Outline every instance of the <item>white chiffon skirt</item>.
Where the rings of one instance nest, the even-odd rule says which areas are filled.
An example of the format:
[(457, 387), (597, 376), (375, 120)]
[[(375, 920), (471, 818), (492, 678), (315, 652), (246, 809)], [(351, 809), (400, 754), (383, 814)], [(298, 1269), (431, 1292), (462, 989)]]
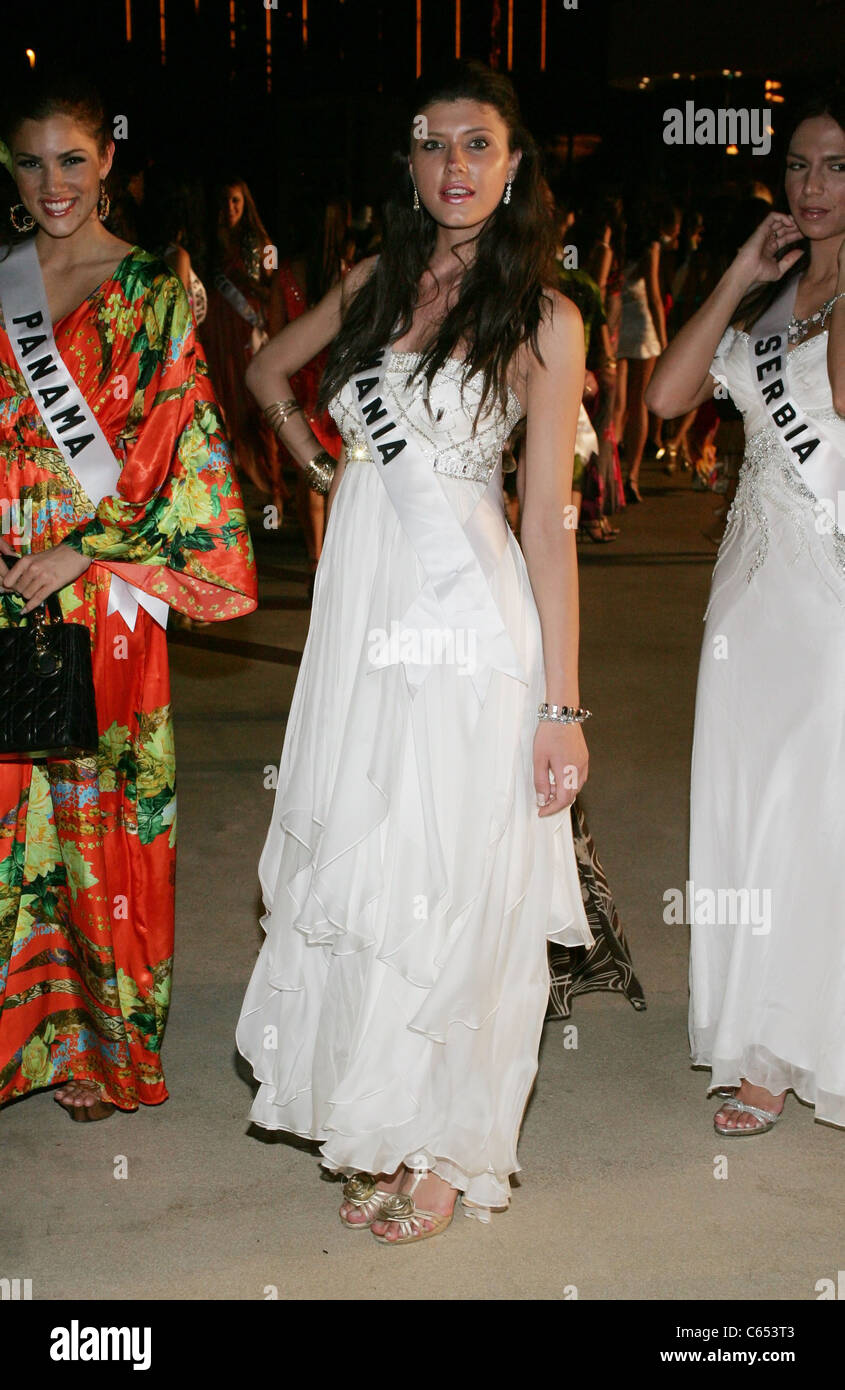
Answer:
[[(700, 665), (693, 756), (690, 878), (696, 890), (747, 889), (758, 894), (755, 921), (700, 921), (692, 926), (690, 1038), (693, 1063), (712, 1067), (712, 1086), (737, 1084), (742, 1076), (776, 1094), (788, 1089), (815, 1107), (816, 1118), (845, 1126), (845, 901), (842, 894), (845, 815), (845, 576), (831, 560), (829, 552), (786, 494), (782, 502), (759, 498), (755, 523), (736, 526), (716, 565)], [(750, 583), (759, 545), (767, 550)]]
[[(483, 706), (469, 678), (454, 665), (434, 665), (413, 694), (400, 664), (368, 671), (368, 643), (377, 629), (389, 633), (419, 592), (425, 577), (373, 464), (349, 462), (337, 490), (316, 579), (311, 623), (288, 720), (272, 821), (260, 863), (266, 937), (246, 994), (236, 1037), (260, 1085), (249, 1117), (258, 1124), (320, 1141), (323, 1166), (335, 1171), (393, 1172), (404, 1161), (433, 1169), (479, 1207), (507, 1206), (521, 1119), (534, 1078), (549, 986), (546, 943), (591, 944), (574, 854), (569, 811), (539, 819), (531, 768), (537, 704), (545, 697), (539, 619), (521, 551), (511, 533), (490, 587), (530, 681), (527, 685), (494, 670)], [(435, 475), (463, 523), (485, 488), (479, 483)]]

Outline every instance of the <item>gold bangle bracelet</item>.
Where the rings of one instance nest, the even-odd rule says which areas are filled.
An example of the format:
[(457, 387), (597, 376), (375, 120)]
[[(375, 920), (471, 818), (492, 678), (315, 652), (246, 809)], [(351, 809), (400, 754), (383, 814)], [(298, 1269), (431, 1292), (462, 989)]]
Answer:
[(312, 489), (321, 494), (326, 495), (330, 489), (336, 466), (336, 462), (326, 449), (322, 449), (308, 461), (305, 467), (305, 475)]
[(290, 398), (286, 400), (274, 402), (263, 409), (263, 413), (274, 432), (278, 435), (285, 426), (292, 415), (298, 412), (303, 412), (303, 408), (295, 398)]

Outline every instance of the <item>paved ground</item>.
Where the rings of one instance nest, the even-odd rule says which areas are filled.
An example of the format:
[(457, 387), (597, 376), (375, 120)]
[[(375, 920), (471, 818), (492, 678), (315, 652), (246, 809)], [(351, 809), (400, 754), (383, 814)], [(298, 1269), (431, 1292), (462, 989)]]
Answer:
[[(705, 1074), (690, 1070), (686, 1038), (687, 931), (662, 922), (663, 893), (685, 882), (688, 772), (696, 663), (714, 545), (705, 537), (719, 500), (652, 470), (644, 475), (649, 502), (626, 513), (619, 543), (582, 548), (583, 698), (596, 713), (588, 728), (593, 769), (584, 802), (649, 1002), (645, 1014), (606, 994), (575, 1000), (578, 1049), (565, 1048), (561, 1023), (548, 1025), (520, 1148), (522, 1170), (510, 1211), (485, 1228), (460, 1217), (443, 1237), (407, 1251), (389, 1251), (337, 1222), (338, 1186), (324, 1179), (309, 1146), (247, 1128), (251, 1078), (235, 1053), (233, 1030), (260, 939), (256, 865), (272, 803), (263, 772), (278, 760), (296, 669), (287, 653), (301, 650), (308, 622), (302, 553), (293, 530), (261, 537), (263, 609), (212, 637), (237, 646), (223, 651), (174, 643), (172, 657), (180, 771), (180, 856), (174, 1001), (164, 1054), (171, 1100), (162, 1107), (88, 1126), (73, 1126), (47, 1093), (9, 1107), (1, 1116), (6, 1197), (0, 1234), (0, 1276), (32, 1279), (33, 1298), (224, 1298), (433, 1299), (607, 1299), (815, 1299), (815, 1284), (843, 1267), (841, 1235), (831, 1213), (841, 1205), (844, 1137), (790, 1097), (783, 1122), (772, 1134), (738, 1146), (716, 1139)], [(716, 1177), (719, 1155), (727, 1157), (727, 1177)]]

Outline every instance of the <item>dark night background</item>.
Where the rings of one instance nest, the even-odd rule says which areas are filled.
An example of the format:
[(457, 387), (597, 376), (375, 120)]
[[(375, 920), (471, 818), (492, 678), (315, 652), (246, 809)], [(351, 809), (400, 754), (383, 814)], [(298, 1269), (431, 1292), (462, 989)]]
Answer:
[[(261, 0), (81, 0), (13, 6), (4, 0), (2, 69), (4, 78), (27, 65), (27, 48), (41, 64), (55, 59), (95, 71), (111, 111), (128, 116), (129, 139), (118, 143), (117, 162), (124, 175), (152, 160), (200, 177), (209, 187), (217, 178), (238, 174), (249, 181), (271, 234), (277, 232), (295, 200), (344, 194), (354, 205), (377, 202), (391, 152), (401, 143), (402, 117), (416, 73), (418, 12), (422, 68), (455, 54), (455, 0), (280, 0), (269, 12), (272, 50), (271, 89), (267, 92), (265, 3)], [(779, 144), (807, 91), (832, 77), (845, 30), (844, 0), (717, 0), (696, 5), (676, 0), (579, 0), (573, 9), (563, 0), (546, 0), (546, 70), (540, 66), (542, 0), (461, 0), (461, 53), (508, 70), (508, 18), (512, 14), (512, 72), (529, 126), (545, 149), (549, 176), (557, 189), (578, 196), (600, 182), (626, 190), (665, 189), (683, 201), (726, 183), (742, 188), (756, 178), (777, 186)], [(771, 159), (709, 147), (667, 146), (662, 142), (663, 110), (693, 98), (698, 106), (759, 108), (766, 104), (765, 79), (782, 83), (773, 113), (775, 137)]]

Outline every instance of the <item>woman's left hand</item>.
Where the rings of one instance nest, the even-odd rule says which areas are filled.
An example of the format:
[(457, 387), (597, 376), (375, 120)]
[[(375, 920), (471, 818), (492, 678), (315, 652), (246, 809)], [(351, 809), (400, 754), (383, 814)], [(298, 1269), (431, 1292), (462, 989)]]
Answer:
[[(60, 544), (41, 552), (17, 558), (15, 563), (8, 567), (2, 578), (4, 590), (18, 593), (27, 600), (22, 615), (30, 612), (41, 605), (48, 596), (72, 583), (87, 570), (91, 562), (88, 558), (80, 555), (69, 546)], [(17, 552), (4, 541), (0, 545), (0, 554), (17, 557)]]
[(564, 724), (550, 720), (540, 720), (534, 742), (534, 781), (537, 794), (540, 817), (551, 815), (571, 805), (587, 778), (589, 757), (581, 723)]

